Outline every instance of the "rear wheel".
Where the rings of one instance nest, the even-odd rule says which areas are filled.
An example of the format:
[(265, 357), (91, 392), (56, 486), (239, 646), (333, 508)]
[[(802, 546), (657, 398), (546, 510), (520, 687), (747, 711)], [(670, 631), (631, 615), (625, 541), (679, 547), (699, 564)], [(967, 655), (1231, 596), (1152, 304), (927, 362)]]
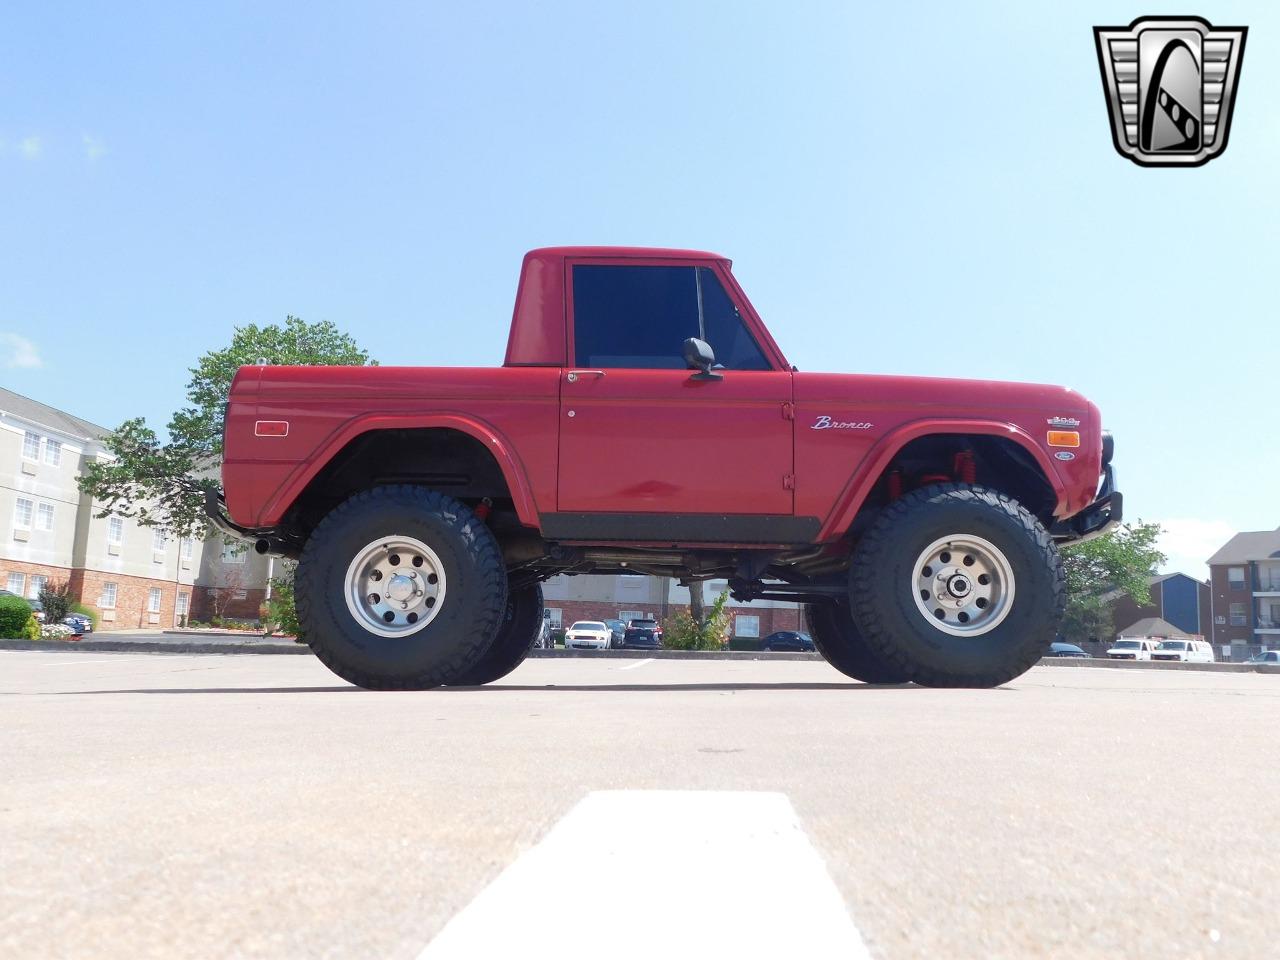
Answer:
[(807, 616), (816, 650), (830, 665), (851, 678), (870, 684), (899, 684), (908, 682), (910, 678), (905, 670), (868, 645), (853, 621), (847, 605), (832, 603), (814, 603), (807, 607)]
[(1047, 652), (1063, 616), (1065, 593), (1061, 562), (1051, 538), (1040, 522), (1016, 501), (983, 487), (951, 484), (925, 488), (900, 498), (881, 513), (855, 550), (848, 586), (853, 617), (870, 646), (919, 684), (946, 687), (993, 687), (1019, 676)]
[(505, 612), (496, 636), (488, 650), (475, 665), (450, 683), (455, 686), (478, 686), (495, 681), (515, 670), (526, 658), (541, 632), (543, 617), (543, 595), (539, 583), (509, 593)]
[(335, 674), (356, 685), (372, 689), (423, 689), (453, 682), (482, 659), (496, 635), (506, 603), (507, 580), (498, 545), (487, 527), (463, 503), (442, 494), (411, 485), (376, 487), (354, 495), (327, 515), (309, 536), (296, 573), (296, 604), (301, 627), (311, 649)]

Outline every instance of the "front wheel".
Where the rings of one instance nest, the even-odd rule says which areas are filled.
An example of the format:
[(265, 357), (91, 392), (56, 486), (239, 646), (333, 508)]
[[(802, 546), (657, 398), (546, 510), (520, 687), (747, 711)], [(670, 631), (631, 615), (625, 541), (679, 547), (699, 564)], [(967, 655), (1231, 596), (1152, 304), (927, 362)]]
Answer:
[(302, 631), (313, 651), (335, 674), (356, 685), (372, 689), (422, 689), (453, 683), (483, 657), (495, 637), (506, 605), (507, 579), (498, 545), (489, 529), (465, 504), (437, 492), (406, 485), (376, 487), (356, 494), (331, 511), (309, 536), (296, 572), (296, 605)]
[(925, 488), (902, 497), (882, 511), (855, 550), (848, 587), (853, 617), (870, 646), (921, 685), (945, 687), (994, 687), (1021, 675), (1048, 651), (1064, 613), (1065, 589), (1060, 557), (1046, 529), (1024, 507), (1006, 496), (979, 486), (951, 484)]

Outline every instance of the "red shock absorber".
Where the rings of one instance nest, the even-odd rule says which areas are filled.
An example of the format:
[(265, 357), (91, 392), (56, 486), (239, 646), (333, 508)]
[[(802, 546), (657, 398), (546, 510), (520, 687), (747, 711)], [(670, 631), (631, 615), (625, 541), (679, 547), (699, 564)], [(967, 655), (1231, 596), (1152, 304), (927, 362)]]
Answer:
[(475, 508), (474, 513), (481, 522), (486, 522), (492, 510), (492, 501), (488, 498), (484, 498)]
[(972, 451), (965, 450), (955, 453), (953, 464), (953, 475), (957, 481), (967, 484), (975, 484), (977, 476), (975, 460)]

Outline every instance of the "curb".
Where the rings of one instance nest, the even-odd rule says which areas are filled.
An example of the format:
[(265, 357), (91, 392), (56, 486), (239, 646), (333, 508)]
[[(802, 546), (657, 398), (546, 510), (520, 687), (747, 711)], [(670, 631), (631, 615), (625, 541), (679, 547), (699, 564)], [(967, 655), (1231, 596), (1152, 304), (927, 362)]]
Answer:
[(310, 648), (303, 644), (259, 643), (217, 643), (153, 641), (127, 641), (85, 640), (77, 642), (55, 641), (0, 640), (0, 650), (26, 650), (62, 652), (118, 652), (188, 654), (311, 654)]
[(718, 651), (692, 651), (659, 649), (655, 650), (625, 649), (611, 650), (561, 649), (540, 649), (530, 650), (529, 658), (544, 659), (581, 658), (617, 659), (725, 660), (732, 661), (780, 660), (822, 660), (821, 656), (815, 652)]
[[(0, 650), (60, 652), (112, 652), (240, 655), (245, 654), (312, 655), (306, 644), (269, 642), (214, 643), (206, 642), (85, 640), (79, 642), (14, 640), (0, 639)], [(747, 661), (822, 661), (820, 654), (803, 652), (643, 650), (590, 650), (534, 649), (529, 654), (529, 659), (645, 659)], [(1129, 670), (1136, 669), (1230, 673), (1256, 673), (1280, 675), (1280, 665), (1237, 663), (1195, 663), (1046, 657), (1037, 662), (1039, 666)]]

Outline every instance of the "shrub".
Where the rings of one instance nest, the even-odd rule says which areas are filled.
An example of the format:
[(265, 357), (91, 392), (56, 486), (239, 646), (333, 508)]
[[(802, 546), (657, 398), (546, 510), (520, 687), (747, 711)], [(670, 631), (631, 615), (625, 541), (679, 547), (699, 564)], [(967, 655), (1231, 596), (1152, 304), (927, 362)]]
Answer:
[(718, 596), (707, 613), (705, 623), (699, 624), (686, 610), (676, 613), (666, 621), (662, 640), (664, 648), (682, 650), (718, 650), (723, 648), (730, 615), (726, 609), (728, 595), (727, 590)]
[(22, 639), (33, 640), (41, 639), (41, 625), (34, 615), (31, 613), (23, 628), (22, 635)]
[(34, 620), (30, 604), (19, 596), (0, 595), (0, 638), (15, 639), (24, 638), (26, 625), (29, 619)]
[(271, 578), (271, 597), (266, 601), (268, 622), (264, 626), (264, 632), (269, 636), (273, 626), (282, 633), (289, 634), (301, 639), (302, 635), (295, 606), (293, 576)]
[(38, 598), (43, 606), (46, 617), (46, 623), (59, 623), (67, 616), (74, 601), (67, 582), (63, 581), (58, 583), (48, 583), (40, 590)]
[(74, 633), (70, 627), (60, 622), (55, 623), (46, 623), (39, 626), (39, 638), (46, 640), (66, 640)]

